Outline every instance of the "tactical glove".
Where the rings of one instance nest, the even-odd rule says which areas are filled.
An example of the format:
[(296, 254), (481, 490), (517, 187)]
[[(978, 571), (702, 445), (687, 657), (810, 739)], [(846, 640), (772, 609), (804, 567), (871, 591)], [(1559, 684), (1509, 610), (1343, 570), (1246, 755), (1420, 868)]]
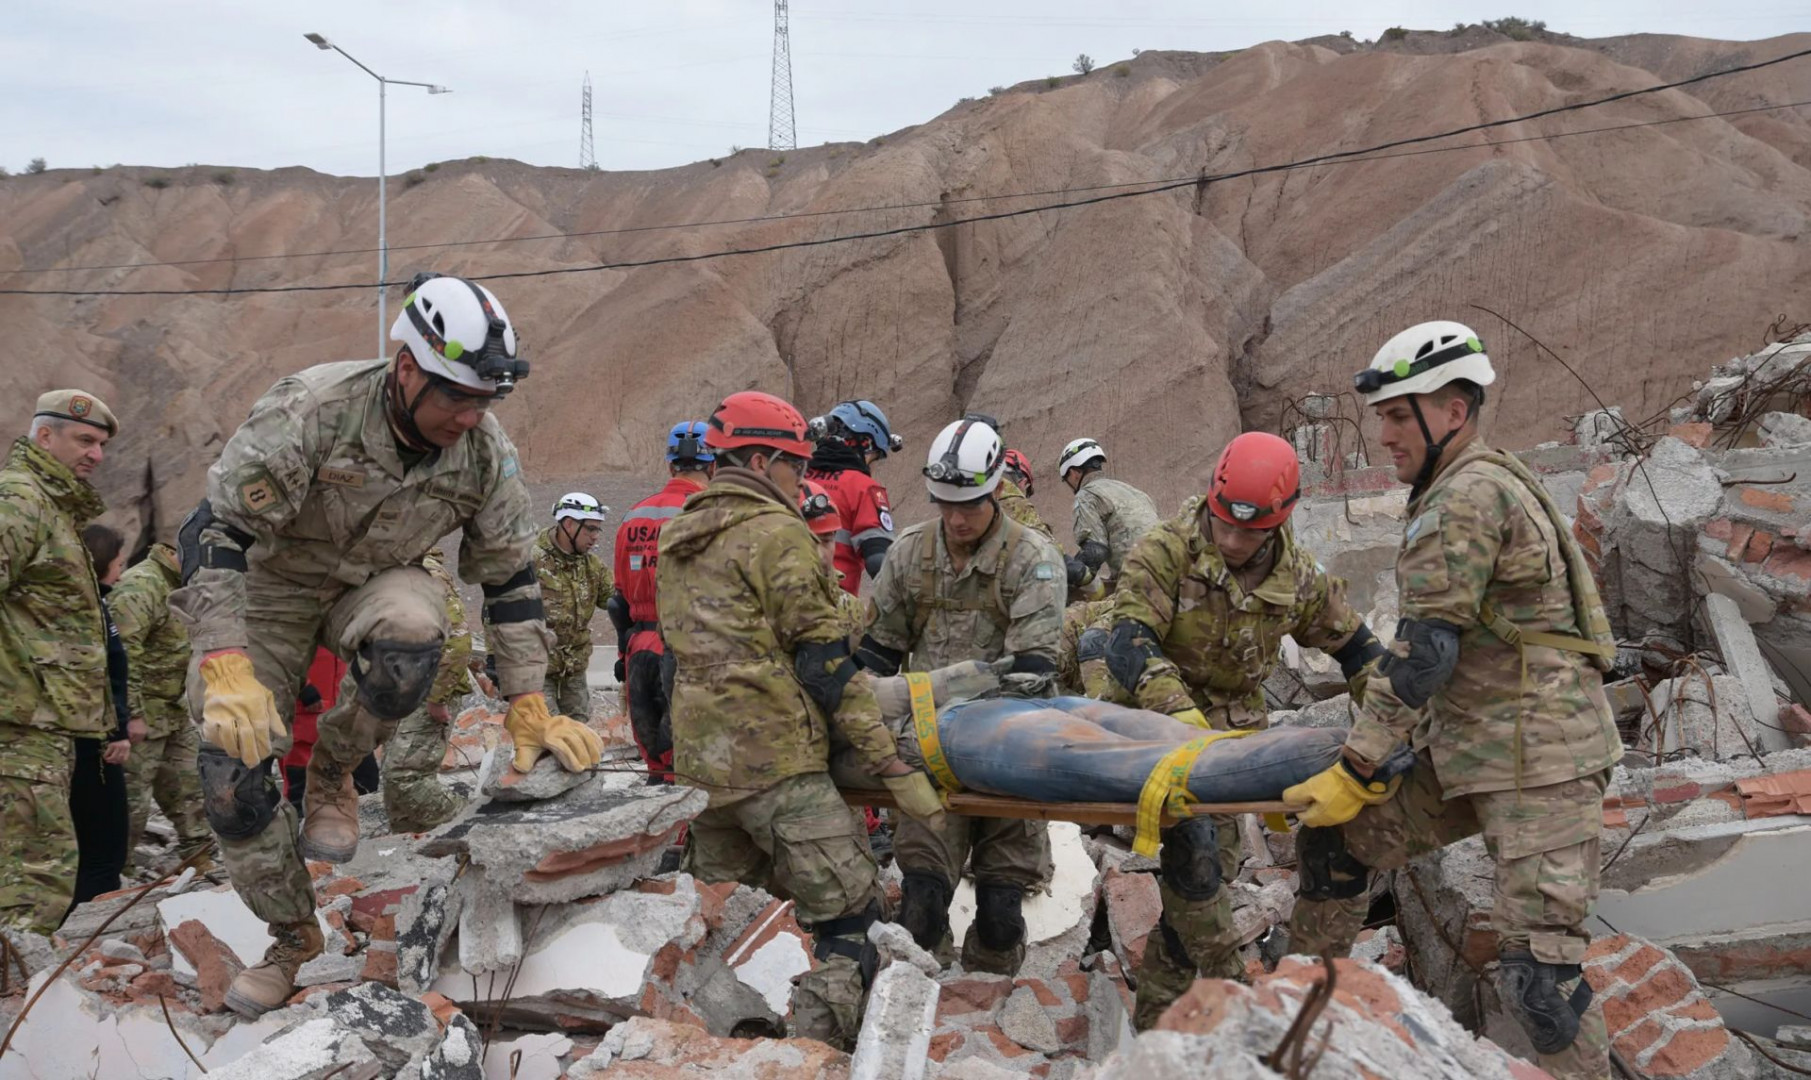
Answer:
[(577, 773), (599, 763), (603, 748), (602, 739), (586, 726), (568, 717), (551, 715), (543, 693), (532, 693), (514, 699), (504, 720), (504, 726), (515, 742), (514, 769), (524, 773), (532, 770), (543, 751), (551, 751), (563, 768)]
[(1190, 708), (1179, 712), (1171, 714), (1173, 718), (1195, 727), (1203, 729), (1211, 729), (1209, 722), (1202, 711), (1198, 708)]
[(198, 669), (205, 688), (201, 732), (203, 741), (238, 759), (248, 768), (254, 768), (271, 755), (273, 738), (287, 734), (272, 693), (256, 679), (252, 660), (242, 652), (224, 651), (205, 656)]
[(1340, 825), (1353, 820), (1364, 806), (1380, 804), (1393, 796), (1401, 782), (1400, 774), (1386, 780), (1361, 778), (1344, 758), (1339, 762), (1304, 782), (1287, 788), (1283, 793), (1283, 800), (1288, 803), (1307, 806), (1296, 816), (1303, 825), (1311, 827), (1327, 827)]
[(894, 797), (898, 809), (907, 816), (933, 827), (940, 826), (944, 812), (941, 799), (927, 775), (915, 769), (910, 773), (900, 776), (882, 776), (881, 780)]
[(613, 676), (618, 683), (622, 684), (626, 682), (626, 665), (623, 656), (619, 653), (613, 664)]

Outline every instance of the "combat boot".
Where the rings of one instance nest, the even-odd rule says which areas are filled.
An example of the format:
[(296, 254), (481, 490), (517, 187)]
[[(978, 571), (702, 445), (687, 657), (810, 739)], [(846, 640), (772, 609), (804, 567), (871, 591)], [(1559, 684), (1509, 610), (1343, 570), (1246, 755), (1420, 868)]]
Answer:
[(299, 847), (303, 858), (334, 863), (349, 862), (356, 853), (359, 837), (358, 803), (352, 770), (329, 763), (318, 748), (308, 763), (304, 800), (304, 816)]
[(223, 1000), (231, 1010), (248, 1019), (254, 1019), (284, 1004), (296, 991), (295, 981), (299, 968), (307, 961), (321, 954), (324, 948), (323, 934), (312, 914), (306, 921), (287, 924), (272, 924), (268, 927), (275, 940), (267, 949), (261, 962), (241, 972), (232, 982)]

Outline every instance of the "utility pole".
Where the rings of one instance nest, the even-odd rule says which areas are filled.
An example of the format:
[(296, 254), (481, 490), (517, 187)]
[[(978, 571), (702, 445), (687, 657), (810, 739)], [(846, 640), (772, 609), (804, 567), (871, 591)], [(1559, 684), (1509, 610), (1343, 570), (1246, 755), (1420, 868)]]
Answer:
[(788, 16), (788, 0), (775, 0), (775, 21), (770, 98), (770, 115), (769, 148), (775, 150), (796, 150), (796, 136), (790, 56)]
[(582, 110), (581, 133), (579, 151), (579, 164), (582, 169), (596, 170), (597, 166), (594, 152), (593, 135), (592, 86), (587, 70), (585, 76), (582, 94)]

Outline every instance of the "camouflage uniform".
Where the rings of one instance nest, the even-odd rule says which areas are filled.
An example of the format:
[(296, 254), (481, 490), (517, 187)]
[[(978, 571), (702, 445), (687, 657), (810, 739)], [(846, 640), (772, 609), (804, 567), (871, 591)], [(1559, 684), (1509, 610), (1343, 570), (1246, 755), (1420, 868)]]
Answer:
[(661, 532), (656, 589), (659, 623), (675, 668), (671, 705), (674, 764), (679, 780), (707, 791), (710, 805), (692, 822), (686, 867), (703, 882), (741, 881), (769, 888), (794, 902), (798, 919), (817, 933), (819, 966), (795, 981), (792, 1010), (794, 1032), (849, 1048), (859, 1029), (864, 980), (855, 958), (864, 945), (866, 926), (880, 915), (877, 871), (860, 817), (845, 804), (827, 773), (833, 735), (848, 741), (863, 765), (876, 773), (896, 761), (896, 750), (865, 679), (848, 682), (837, 714), (829, 717), (796, 677), (794, 653), (801, 644), (838, 641), (836, 586), (796, 505), (764, 476), (744, 469), (720, 468), (708, 488), (693, 496)]
[(78, 846), (67, 800), (74, 763), (74, 737), (104, 739), (115, 727), (106, 681), (105, 630), (96, 575), (79, 530), (106, 509), (93, 488), (28, 439), (17, 439), (0, 474), (0, 929), (50, 934), (60, 924), (74, 895)]
[(1025, 492), (1009, 477), (1003, 477), (997, 492), (997, 500), (1000, 510), (1013, 520), (1038, 532), (1048, 538), (1054, 539), (1053, 530), (1041, 517)]
[(199, 730), (190, 722), (184, 697), (185, 673), (190, 661), (189, 639), (180, 621), (171, 617), (167, 599), (181, 581), (177, 552), (166, 544), (155, 544), (144, 560), (122, 573), (107, 602), (128, 654), (128, 698), (131, 714), (145, 722), (146, 738), (132, 749), (125, 768), (130, 804), (129, 857), (136, 860), (136, 848), (143, 835), (153, 801), (177, 830), (177, 855), (184, 859), (211, 846), (212, 836), (206, 825), (195, 759), (199, 749)]
[[(870, 595), (874, 615), (864, 641), (901, 655), (910, 671), (928, 671), (968, 660), (994, 661), (1011, 655), (1047, 673), (1006, 675), (1008, 689), (1029, 696), (1048, 696), (1054, 689), (1061, 634), (1064, 578), (1060, 551), (1049, 540), (1002, 515), (960, 569), (955, 566), (937, 521), (916, 525), (902, 533), (889, 553)], [(894, 849), (897, 862), (905, 873), (940, 879), (945, 891), (954, 891), (968, 862), (978, 887), (1031, 889), (1042, 885), (1050, 861), (1047, 825), (1040, 821), (967, 817), (951, 813), (939, 832), (909, 818), (896, 818)], [(1025, 957), (1025, 941), (1003, 947), (982, 942), (975, 920), (963, 942), (962, 957), (965, 969), (1003, 974), (1015, 973)], [(948, 942), (932, 942), (946, 953)]]
[(611, 572), (595, 553), (567, 553), (558, 549), (552, 526), (542, 532), (535, 545), (535, 562), (540, 581), (548, 628), (553, 632), (555, 644), (549, 655), (545, 692), (554, 711), (582, 721), (590, 720), (591, 692), (586, 678), (593, 650), (589, 626), (596, 613), (603, 610), (614, 588)]
[(838, 592), (836, 617), (840, 627), (851, 640), (852, 646), (860, 637), (866, 627), (869, 613), (869, 606), (866, 601), (839, 588)]
[(1096, 471), (1086, 473), (1074, 497), (1073, 539), (1078, 547), (1090, 541), (1104, 545), (1108, 551), (1105, 565), (1110, 579), (1116, 579), (1125, 560), (1139, 540), (1160, 520), (1159, 512), (1150, 496), (1126, 483), (1103, 475)]
[(1058, 687), (1062, 694), (1089, 697), (1115, 704), (1134, 706), (1133, 697), (1111, 677), (1104, 660), (1104, 648), (1111, 626), (1111, 618), (1114, 602), (1112, 598), (1072, 603), (1065, 608), (1060, 645)]
[[(451, 448), (404, 456), (387, 418), (384, 396), (388, 360), (329, 363), (283, 378), (259, 400), (208, 473), (209, 521), (199, 530), (197, 555), (213, 553), (171, 597), (171, 608), (188, 626), (195, 658), (227, 647), (247, 650), (260, 682), (272, 692), (286, 731), (273, 739), (273, 758), (287, 753), (295, 699), (319, 643), (348, 661), (371, 642), (388, 641), (438, 648), (448, 634), (444, 589), (418, 564), (444, 535), (462, 530), (459, 566), (464, 580), (484, 584), (488, 645), (497, 658), (499, 692), (505, 698), (541, 690), (548, 642), (534, 573), (532, 509), (513, 446), (491, 413)], [(298, 815), (269, 782), (268, 760), (250, 771), (204, 741), (201, 778), (207, 809), (236, 891), (255, 915), (271, 924), (292, 925), (314, 917), (313, 886), (298, 850)], [(335, 785), (397, 726), (367, 710), (358, 694), (348, 694), (320, 719), (309, 782)], [(194, 664), (187, 679), (191, 714), (199, 723), (206, 690)], [(248, 565), (243, 572), (229, 565), (239, 551)]]
[[(1481, 831), (1497, 869), (1492, 924), (1502, 950), (1530, 951), (1538, 962), (1580, 964), (1590, 939), (1583, 925), (1598, 891), (1603, 786), (1622, 749), (1597, 665), (1581, 653), (1529, 644), (1521, 653), (1501, 635), (1499, 618), (1520, 631), (1609, 640), (1599, 603), (1580, 558), (1564, 522), (1542, 504), (1540, 484), (1521, 464), (1474, 442), (1453, 455), (1410, 509), (1396, 568), (1403, 619), (1442, 619), (1460, 629), (1459, 656), (1451, 677), (1420, 710), (1404, 705), (1386, 678), (1371, 678), (1346, 746), (1361, 758), (1378, 763), (1402, 740), (1414, 747), (1417, 763), (1393, 799), (1365, 809), (1338, 830), (1344, 850), (1362, 866), (1347, 866), (1345, 899), (1298, 899), (1290, 928), (1296, 952), (1348, 951), (1364, 919), (1363, 869), (1399, 869), (1411, 858)], [(1539, 1063), (1557, 1077), (1609, 1076), (1602, 1011), (1595, 1007), (1584, 1016), (1578, 1040), (1560, 1055), (1540, 1055)], [(1321, 830), (1303, 829), (1297, 844), (1310, 844)]]
[[(449, 629), (434, 682), (423, 707), (398, 723), (396, 731), (385, 746), (382, 758), (382, 797), (392, 832), (424, 832), (450, 819), (463, 807), (463, 800), (438, 779), (448, 746), (450, 710), (474, 690), (469, 670), (473, 649), (463, 601), (438, 549), (430, 552), (422, 564), (442, 587)], [(357, 692), (349, 676), (341, 690), (343, 695)]]
[[(1325, 573), (1313, 557), (1295, 544), (1289, 524), (1278, 527), (1270, 546), (1268, 573), (1249, 593), (1243, 589), (1203, 527), (1203, 499), (1191, 498), (1178, 516), (1153, 528), (1125, 561), (1109, 622), (1135, 620), (1154, 630), (1164, 655), (1147, 661), (1138, 684), (1135, 706), (1169, 714), (1199, 708), (1216, 730), (1268, 727), (1262, 682), (1274, 669), (1285, 633), (1304, 645), (1329, 651), (1346, 642), (1363, 622), (1344, 600), (1344, 582)], [(1221, 883), (1211, 894), (1191, 896), (1173, 886), (1168, 873), (1159, 878), (1164, 912), (1158, 931), (1149, 936), (1140, 972), (1133, 1023), (1146, 1030), (1195, 982), (1197, 970), (1215, 978), (1243, 978), (1227, 883), (1237, 877), (1242, 862), (1237, 817), (1216, 814), (1214, 821)]]

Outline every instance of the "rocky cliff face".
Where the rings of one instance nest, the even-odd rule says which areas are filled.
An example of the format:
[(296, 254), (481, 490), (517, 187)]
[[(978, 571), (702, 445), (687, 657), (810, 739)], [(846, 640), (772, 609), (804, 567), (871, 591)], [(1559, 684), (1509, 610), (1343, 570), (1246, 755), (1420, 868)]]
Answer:
[[(1811, 209), (1811, 125), (1802, 111), (1774, 111), (1538, 141), (1513, 140), (1811, 98), (1811, 61), (1575, 113), (1452, 141), (1468, 148), (1314, 167), (1075, 209), (762, 255), (497, 282), (537, 368), (501, 413), (537, 480), (633, 498), (657, 475), (664, 428), (742, 387), (780, 391), (812, 411), (857, 394), (883, 402), (911, 446), (879, 473), (913, 517), (917, 464), (935, 428), (966, 407), (993, 412), (1040, 471), (1045, 516), (1067, 523), (1067, 494), (1051, 474), (1056, 450), (1080, 433), (1102, 439), (1118, 472), (1171, 506), (1201, 483), (1221, 443), (1242, 427), (1279, 428), (1304, 393), (1341, 392), (1383, 339), (1414, 320), (1450, 316), (1476, 326), (1505, 375), (1486, 415), (1494, 440), (1515, 448), (1553, 437), (1592, 400), (1560, 367), (1476, 304), (1492, 308), (1540, 336), (1631, 417), (1660, 410), (1712, 361), (1752, 350), (1776, 315), (1803, 321), (1811, 255), (1799, 238)], [(595, 173), (469, 159), (391, 181), (392, 277), (428, 268), (478, 275), (693, 254), (956, 220), (1078, 196), (1050, 192), (1218, 173), (1313, 156), (1566, 104), (1806, 48), (1811, 34), (1747, 44), (1660, 37), (1514, 43), (1496, 36), (1419, 34), (1383, 45), (1269, 43), (1228, 55), (1152, 53), (1078, 77), (1028, 83), (871, 142), (739, 155), (654, 173)], [(121, 524), (168, 534), (199, 494), (204, 469), (258, 393), (282, 374), (318, 362), (373, 354), (375, 297), (352, 291), (217, 297), (0, 298), (13, 390), (0, 405), (0, 427), (21, 430), (32, 396), (51, 385), (84, 384), (107, 398), (128, 425), (101, 477)], [(0, 288), (191, 288), (371, 281), (376, 188), (368, 179), (197, 168), (66, 170), (0, 181)], [(9, 270), (147, 262), (182, 265), (28, 275)], [(770, 217), (707, 227), (663, 228), (677, 223)]]

